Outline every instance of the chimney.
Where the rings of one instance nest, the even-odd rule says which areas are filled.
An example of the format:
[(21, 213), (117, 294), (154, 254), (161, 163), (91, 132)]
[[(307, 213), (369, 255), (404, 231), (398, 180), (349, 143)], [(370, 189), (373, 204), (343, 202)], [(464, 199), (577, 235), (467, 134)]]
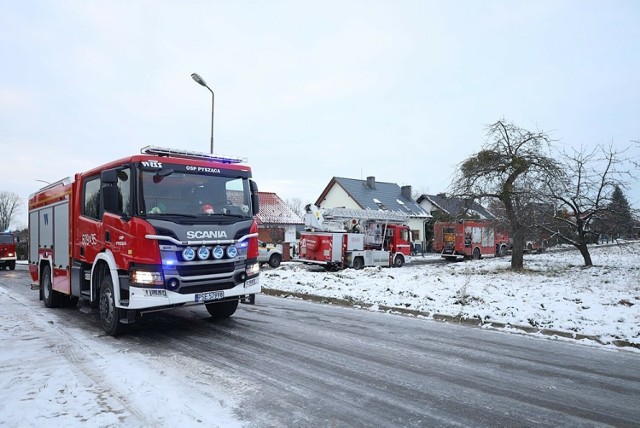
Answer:
[(401, 187), (401, 195), (410, 200), (412, 200), (412, 186), (410, 185), (406, 185)]
[(366, 186), (371, 189), (375, 189), (375, 177), (373, 176), (369, 176), (366, 180)]

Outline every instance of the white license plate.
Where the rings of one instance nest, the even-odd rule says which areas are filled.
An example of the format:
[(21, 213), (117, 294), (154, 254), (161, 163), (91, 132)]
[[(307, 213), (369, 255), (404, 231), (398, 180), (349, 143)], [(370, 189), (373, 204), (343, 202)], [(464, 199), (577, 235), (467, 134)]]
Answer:
[(213, 291), (211, 292), (210, 292), (195, 294), (195, 301), (198, 302), (203, 302), (223, 299), (224, 297), (224, 291)]
[(259, 283), (259, 277), (255, 277), (250, 279), (245, 282), (245, 286), (247, 287), (255, 285)]

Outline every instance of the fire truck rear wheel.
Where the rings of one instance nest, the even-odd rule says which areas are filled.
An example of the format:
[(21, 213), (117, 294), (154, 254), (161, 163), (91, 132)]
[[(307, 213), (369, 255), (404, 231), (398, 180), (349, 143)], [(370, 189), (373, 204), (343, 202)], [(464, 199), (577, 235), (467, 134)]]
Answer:
[(353, 260), (353, 264), (352, 265), (355, 270), (359, 270), (363, 269), (364, 265), (364, 262), (362, 257), (357, 257)]
[(50, 308), (54, 308), (60, 306), (61, 302), (61, 298), (60, 294), (56, 291), (52, 289), (52, 282), (51, 269), (48, 264), (43, 267), (41, 277), (41, 281), (40, 285), (42, 292), (42, 298), (44, 302), (45, 307)]
[(115, 298), (112, 280), (110, 275), (108, 274), (102, 279), (100, 289), (99, 308), (101, 324), (106, 333), (111, 336), (116, 336), (122, 334), (125, 330), (127, 324), (120, 323), (121, 310), (115, 306)]
[(481, 253), (478, 247), (474, 248), (472, 256), (474, 260), (479, 260), (481, 257)]
[(402, 267), (404, 263), (404, 259), (401, 255), (397, 255), (394, 260), (394, 267), (398, 268)]
[(210, 314), (212, 318), (217, 319), (222, 319), (227, 318), (234, 314), (238, 306), (239, 301), (238, 297), (233, 299), (220, 302), (207, 304), (205, 305), (207, 310)]

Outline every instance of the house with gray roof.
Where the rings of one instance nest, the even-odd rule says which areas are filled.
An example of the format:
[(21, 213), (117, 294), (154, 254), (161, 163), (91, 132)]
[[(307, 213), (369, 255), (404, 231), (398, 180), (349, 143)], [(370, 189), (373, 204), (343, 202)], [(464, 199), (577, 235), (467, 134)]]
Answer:
[(425, 242), (425, 224), (432, 216), (412, 199), (412, 190), (410, 185), (400, 187), (397, 183), (381, 182), (376, 182), (375, 177), (371, 176), (365, 180), (340, 177), (333, 177), (314, 204), (321, 208), (334, 208), (365, 209), (401, 212), (409, 216), (409, 225), (412, 231), (413, 243), (422, 244), (423, 249)]
[(434, 195), (429, 195), (423, 194), (417, 199), (417, 203), (426, 211), (433, 215), (437, 212), (441, 213), (443, 217), (448, 217), (452, 219), (469, 218), (475, 218), (493, 220), (497, 219), (494, 215), (478, 203), (472, 200), (466, 200), (461, 198), (449, 197), (442, 193)]

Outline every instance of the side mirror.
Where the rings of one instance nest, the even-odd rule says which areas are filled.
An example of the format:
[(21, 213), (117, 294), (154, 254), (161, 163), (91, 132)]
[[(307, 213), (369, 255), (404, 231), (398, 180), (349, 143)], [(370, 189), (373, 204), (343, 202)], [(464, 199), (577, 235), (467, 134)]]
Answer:
[(250, 187), (252, 199), (252, 209), (253, 215), (255, 215), (259, 213), (259, 202), (258, 187), (256, 183), (252, 180), (249, 180)]
[(100, 177), (102, 186), (109, 185), (113, 185), (117, 184), (118, 180), (118, 177), (117, 172), (115, 169), (112, 169), (108, 170), (102, 171)]
[(117, 213), (118, 209), (118, 203), (119, 189), (117, 186), (118, 180), (117, 171), (113, 169), (102, 171), (100, 176), (101, 180), (100, 205), (101, 215), (105, 212)]

